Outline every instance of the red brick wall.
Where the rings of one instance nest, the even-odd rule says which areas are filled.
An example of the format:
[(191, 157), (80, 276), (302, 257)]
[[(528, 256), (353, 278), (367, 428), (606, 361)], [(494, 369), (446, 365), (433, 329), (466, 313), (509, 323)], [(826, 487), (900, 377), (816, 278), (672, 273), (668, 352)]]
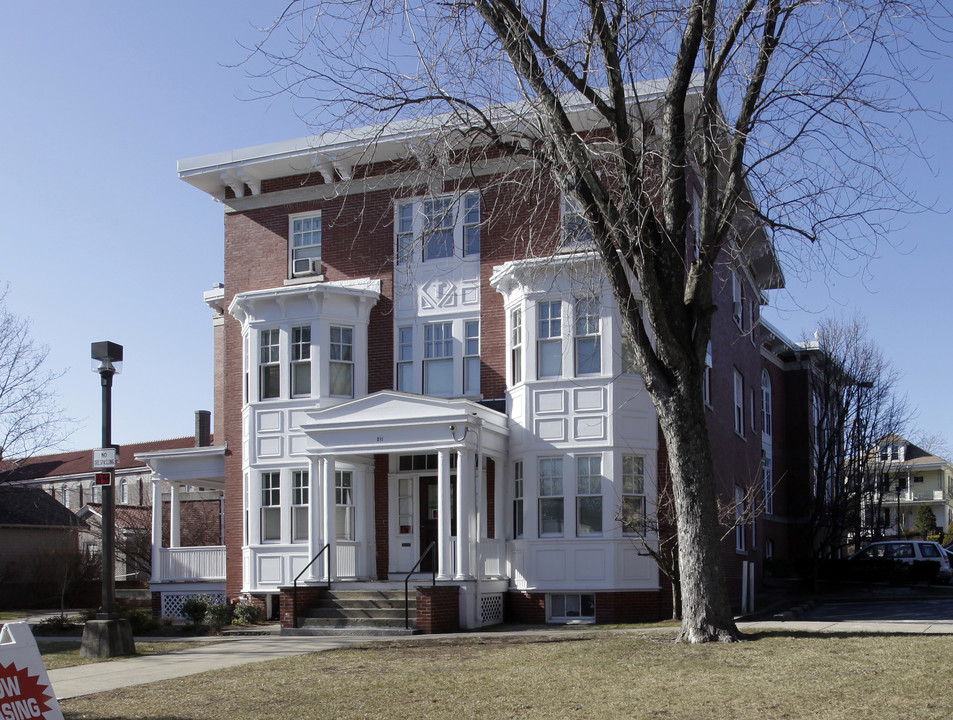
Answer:
[(323, 586), (297, 587), (297, 604), (295, 608), (295, 595), (293, 587), (280, 587), (279, 592), (279, 620), (281, 628), (295, 628), (295, 609), (299, 616), (316, 602), (325, 590)]
[(542, 624), (546, 623), (545, 594), (538, 593), (510, 592), (505, 594), (506, 610), (506, 621), (523, 624)]
[(614, 592), (596, 593), (596, 622), (601, 623), (620, 623), (653, 622), (670, 617), (671, 613), (666, 594), (659, 591), (647, 591), (645, 592)]
[(416, 588), (416, 623), (418, 631), (424, 634), (447, 633), (460, 631), (459, 616), (459, 586), (421, 586)]

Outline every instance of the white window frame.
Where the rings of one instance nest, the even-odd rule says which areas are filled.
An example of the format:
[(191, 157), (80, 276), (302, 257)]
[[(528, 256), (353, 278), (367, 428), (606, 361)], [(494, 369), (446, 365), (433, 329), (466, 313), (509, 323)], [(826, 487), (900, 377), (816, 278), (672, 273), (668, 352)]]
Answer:
[(396, 380), (396, 387), (398, 391), (411, 393), (415, 392), (413, 365), (413, 347), (414, 329), (412, 325), (397, 327)]
[(480, 320), (465, 320), (463, 323), (464, 329), (463, 352), (463, 393), (467, 396), (480, 396), (481, 390)]
[(595, 622), (596, 616), (596, 596), (592, 593), (556, 593), (547, 595), (547, 621), (552, 622), (560, 622), (578, 624), (590, 624)]
[(516, 308), (511, 311), (510, 315), (511, 325), (510, 329), (511, 347), (511, 385), (515, 386), (523, 381), (523, 314), (521, 308)]
[(762, 402), (762, 434), (767, 437), (771, 437), (773, 433), (772, 398), (772, 389), (770, 375), (767, 369), (763, 369), (761, 382)]
[[(321, 211), (289, 214), (289, 277), (296, 277), (320, 274), (321, 268), (323, 233)], [(308, 264), (307, 269), (299, 266), (303, 264)]]
[[(280, 346), (281, 342), (281, 332), (276, 328), (259, 331), (259, 351), (258, 355), (259, 363), (259, 400), (268, 400), (281, 398)], [(266, 394), (266, 389), (270, 386), (265, 377), (271, 378), (273, 374), (276, 390), (273, 394)]]
[[(454, 374), (453, 369), (454, 356), (453, 347), (454, 342), (453, 324), (450, 320), (424, 324), (423, 341), (423, 393), (427, 395), (444, 396), (452, 396), (454, 392), (453, 383)], [(449, 378), (450, 387), (444, 391), (434, 392), (439, 388), (434, 385), (437, 379), (431, 379), (431, 372), (439, 368), (444, 369), (449, 366), (449, 371), (445, 370), (447, 379)]]
[(570, 250), (591, 245), (593, 240), (591, 228), (586, 218), (575, 199), (567, 193), (563, 193), (561, 207), (561, 248)]
[[(623, 515), (622, 520), (623, 534), (627, 536), (637, 536), (645, 534), (646, 508), (645, 481), (645, 457), (640, 455), (622, 455), (622, 479)], [(638, 517), (637, 523), (633, 523), (630, 519), (636, 513)]]
[[(353, 327), (341, 325), (330, 325), (329, 329), (328, 374), (328, 394), (332, 397), (342, 397), (349, 398), (354, 396), (354, 376), (355, 372), (354, 355), (354, 341), (355, 333)], [(335, 379), (339, 373), (343, 373), (343, 377), (348, 381), (348, 392), (339, 391), (344, 387), (335, 387)]]
[(521, 539), (524, 535), (525, 529), (524, 506), (524, 494), (525, 492), (523, 462), (522, 460), (514, 462), (514, 479), (513, 510), (513, 535), (514, 539)]
[[(539, 499), (539, 518), (538, 531), (539, 537), (563, 537), (565, 533), (565, 506), (563, 490), (563, 457), (548, 457), (538, 459)], [(559, 530), (546, 530), (544, 526), (544, 517), (558, 518)], [(553, 510), (544, 512), (544, 508), (553, 508)]]
[[(602, 536), (604, 523), (603, 514), (603, 486), (602, 459), (601, 455), (577, 455), (576, 460), (576, 537)], [(590, 510), (597, 510), (597, 517), (598, 527), (592, 526), (583, 526), (584, 506), (591, 505)]]
[[(537, 351), (537, 379), (543, 380), (562, 377), (562, 300), (543, 300), (536, 303)], [(555, 362), (558, 358), (558, 371), (554, 373), (548, 371), (544, 373), (543, 365), (546, 359)], [(555, 309), (557, 314), (552, 315)]]
[[(602, 367), (601, 352), (601, 304), (599, 298), (594, 296), (575, 298), (574, 303), (574, 368), (576, 376), (591, 376), (601, 374)], [(584, 352), (587, 347), (591, 348), (585, 357)], [(593, 363), (595, 367), (590, 367), (587, 363)]]
[(312, 329), (310, 325), (291, 327), (291, 359), (290, 364), (291, 398), (310, 397), (312, 388), (311, 367), (311, 337)]
[(281, 538), (280, 477), (280, 471), (269, 471), (260, 473), (260, 490), (261, 494), (260, 519), (260, 543), (280, 542)]
[(353, 472), (349, 470), (335, 470), (335, 502), (336, 524), (336, 539), (342, 541), (352, 541), (356, 540)]
[(292, 503), (291, 512), (292, 542), (305, 542), (309, 539), (310, 529), (309, 497), (310, 493), (310, 479), (308, 469), (292, 471)]
[(745, 430), (744, 419), (744, 382), (742, 374), (736, 369), (734, 369), (733, 379), (734, 385), (734, 430), (739, 436), (744, 437)]
[[(395, 203), (395, 251), (398, 265), (405, 265), (412, 262), (429, 262), (446, 261), (455, 257), (468, 259), (479, 258), (482, 222), (480, 193), (476, 192), (467, 192), (462, 194), (436, 195), (400, 200)], [(442, 243), (434, 239), (444, 237)]]

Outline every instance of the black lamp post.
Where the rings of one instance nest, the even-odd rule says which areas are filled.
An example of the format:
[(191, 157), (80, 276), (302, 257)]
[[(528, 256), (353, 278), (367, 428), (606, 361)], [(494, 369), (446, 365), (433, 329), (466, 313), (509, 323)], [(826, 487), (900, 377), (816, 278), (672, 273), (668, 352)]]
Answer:
[[(102, 527), (101, 550), (102, 574), (102, 607), (95, 619), (85, 623), (80, 655), (84, 657), (110, 657), (135, 654), (135, 648), (129, 620), (118, 618), (114, 610), (115, 586), (115, 538), (114, 467), (109, 472), (109, 483), (102, 486)], [(111, 449), (111, 395), (113, 376), (120, 371), (123, 357), (123, 347), (111, 341), (91, 343), (91, 357), (98, 365), (94, 364), (93, 371), (100, 375), (102, 391), (102, 449)]]

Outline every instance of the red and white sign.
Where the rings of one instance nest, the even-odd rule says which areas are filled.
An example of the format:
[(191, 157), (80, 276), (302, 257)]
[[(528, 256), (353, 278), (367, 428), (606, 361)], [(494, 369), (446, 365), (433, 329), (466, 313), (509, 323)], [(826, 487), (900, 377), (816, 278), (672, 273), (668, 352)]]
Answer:
[(32, 633), (25, 622), (4, 624), (0, 637), (0, 720), (63, 720), (63, 716), (49, 681), (47, 673)]

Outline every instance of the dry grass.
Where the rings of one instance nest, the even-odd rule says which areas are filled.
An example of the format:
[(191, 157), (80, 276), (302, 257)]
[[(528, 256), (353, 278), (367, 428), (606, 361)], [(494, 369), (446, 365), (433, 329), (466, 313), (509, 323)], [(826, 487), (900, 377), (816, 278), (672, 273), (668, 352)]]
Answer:
[(907, 719), (953, 717), (953, 644), (948, 636), (828, 635), (778, 631), (763, 633), (736, 645), (674, 646), (671, 633), (610, 633), (551, 636), (527, 635), (437, 641), (419, 640), (369, 645), (217, 671), (63, 702), (66, 719), (152, 718), (166, 720), (259, 720), (265, 718), (396, 718), (493, 720), (499, 718), (728, 718), (743, 719), (903, 717)]
[[(80, 658), (80, 643), (76, 641), (67, 641), (42, 641), (38, 645), (45, 666), (48, 670), (116, 659), (118, 658)], [(150, 642), (136, 641), (136, 655), (141, 656), (162, 654), (195, 647), (205, 643), (198, 643), (194, 641), (187, 641)]]

